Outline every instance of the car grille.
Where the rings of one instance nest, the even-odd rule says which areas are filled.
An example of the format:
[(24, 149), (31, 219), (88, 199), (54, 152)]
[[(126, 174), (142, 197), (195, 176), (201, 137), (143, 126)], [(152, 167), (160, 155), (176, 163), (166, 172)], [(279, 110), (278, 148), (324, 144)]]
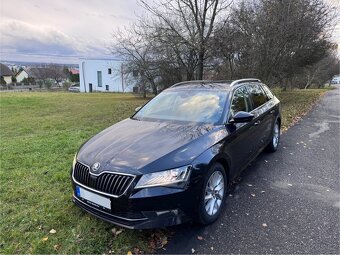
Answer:
[(98, 176), (91, 176), (89, 171), (89, 167), (78, 162), (75, 165), (73, 175), (74, 179), (79, 183), (84, 185), (90, 188), (115, 196), (121, 196), (127, 189), (133, 180), (134, 178), (133, 176), (117, 174), (115, 173), (103, 173)]

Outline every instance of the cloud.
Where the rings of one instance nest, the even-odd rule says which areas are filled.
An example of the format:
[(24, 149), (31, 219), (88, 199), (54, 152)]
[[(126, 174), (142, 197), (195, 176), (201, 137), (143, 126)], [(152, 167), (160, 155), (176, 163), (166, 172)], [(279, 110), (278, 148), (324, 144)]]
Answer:
[(38, 26), (16, 20), (6, 20), (0, 23), (1, 47), (1, 51), (12, 51), (23, 54), (38, 54), (61, 55), (75, 55), (83, 53), (86, 51), (86, 46), (81, 44), (77, 39), (71, 37), (61, 31), (49, 26)]

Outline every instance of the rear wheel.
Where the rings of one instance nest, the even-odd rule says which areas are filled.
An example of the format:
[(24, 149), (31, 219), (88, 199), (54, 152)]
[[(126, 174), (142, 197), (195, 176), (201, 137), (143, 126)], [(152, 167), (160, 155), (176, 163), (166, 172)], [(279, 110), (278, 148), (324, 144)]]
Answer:
[(270, 152), (275, 152), (277, 149), (279, 144), (280, 138), (280, 125), (278, 121), (276, 121), (273, 129), (271, 142), (268, 145), (266, 149)]
[(223, 206), (225, 202), (227, 186), (227, 179), (224, 167), (219, 163), (215, 163), (209, 170), (204, 179), (203, 189), (199, 205), (199, 215), (198, 219), (201, 224), (209, 224), (215, 221), (221, 213)]

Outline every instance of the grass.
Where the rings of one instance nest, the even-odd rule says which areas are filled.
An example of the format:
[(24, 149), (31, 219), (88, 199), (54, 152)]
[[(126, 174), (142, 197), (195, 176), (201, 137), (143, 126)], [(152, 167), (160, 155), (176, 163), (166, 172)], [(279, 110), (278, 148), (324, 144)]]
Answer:
[[(152, 248), (160, 239), (164, 243), (167, 233), (163, 231), (141, 231), (125, 230), (116, 237), (111, 231), (114, 226), (97, 219), (77, 208), (71, 201), (70, 168), (74, 154), (82, 143), (101, 130), (131, 115), (135, 109), (146, 101), (130, 94), (100, 94), (38, 93), (0, 93), (0, 155), (1, 159), (0, 172), (0, 253), (125, 253), (129, 251), (140, 251), (152, 252)], [(303, 115), (326, 90), (295, 90), (287, 92), (275, 91), (283, 105), (283, 126), (286, 128), (294, 122), (297, 116)], [(51, 229), (57, 230), (54, 234), (50, 233)]]

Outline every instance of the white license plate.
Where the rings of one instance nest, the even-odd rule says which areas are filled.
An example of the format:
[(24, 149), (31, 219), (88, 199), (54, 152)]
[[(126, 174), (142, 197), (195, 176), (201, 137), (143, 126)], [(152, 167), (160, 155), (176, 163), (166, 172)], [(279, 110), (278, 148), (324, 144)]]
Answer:
[(111, 203), (110, 199), (107, 198), (96, 194), (78, 186), (76, 186), (76, 194), (77, 196), (87, 200), (88, 201), (101, 206), (108, 209), (111, 209)]

